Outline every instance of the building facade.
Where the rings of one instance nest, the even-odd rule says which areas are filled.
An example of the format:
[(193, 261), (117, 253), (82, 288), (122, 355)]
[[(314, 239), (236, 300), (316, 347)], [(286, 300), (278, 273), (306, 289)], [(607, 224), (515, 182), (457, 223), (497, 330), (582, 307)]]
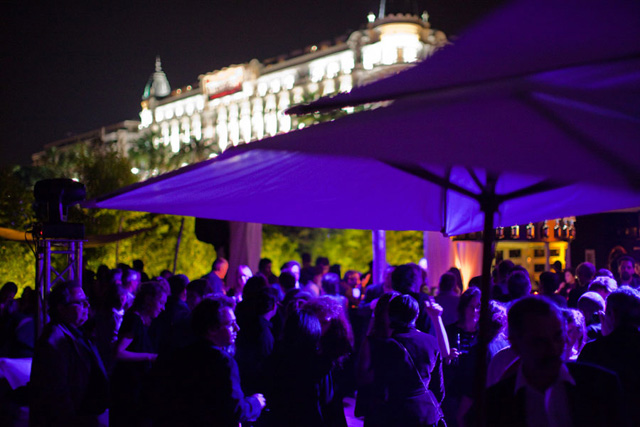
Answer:
[(378, 18), (369, 14), (367, 27), (329, 42), (325, 42), (265, 61), (253, 60), (244, 64), (233, 65), (201, 75), (197, 87), (189, 86), (171, 90), (166, 76), (162, 71), (160, 60), (156, 60), (156, 69), (145, 88), (140, 115), (140, 131), (153, 135), (154, 143), (169, 145), (175, 153), (182, 145), (194, 140), (214, 145), (214, 152), (220, 152), (229, 147), (297, 129), (305, 125), (300, 119), (284, 114), (285, 110), (292, 105), (335, 93), (342, 92), (397, 71), (425, 58), (447, 43), (446, 35), (430, 27), (427, 14), (386, 13), (383, 0)]

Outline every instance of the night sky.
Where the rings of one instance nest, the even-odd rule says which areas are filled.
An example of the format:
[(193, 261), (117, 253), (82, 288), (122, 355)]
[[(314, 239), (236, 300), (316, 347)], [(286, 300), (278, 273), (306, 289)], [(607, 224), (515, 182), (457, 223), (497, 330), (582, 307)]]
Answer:
[[(173, 89), (196, 83), (199, 75), (233, 64), (246, 62), (254, 58), (263, 60), (346, 34), (366, 24), (366, 16), (369, 11), (378, 12), (379, 0), (267, 1), (244, 0), (230, 1), (161, 1), (137, 0), (32, 2), (5, 0), (0, 7), (1, 60), (0, 165), (29, 163), (31, 154), (50, 142), (128, 119), (139, 120), (140, 99), (147, 80), (154, 69), (155, 55), (161, 55), (163, 68)], [(449, 36), (458, 35), (474, 21), (503, 1), (453, 0), (418, 2), (429, 12), (432, 27), (443, 30)]]

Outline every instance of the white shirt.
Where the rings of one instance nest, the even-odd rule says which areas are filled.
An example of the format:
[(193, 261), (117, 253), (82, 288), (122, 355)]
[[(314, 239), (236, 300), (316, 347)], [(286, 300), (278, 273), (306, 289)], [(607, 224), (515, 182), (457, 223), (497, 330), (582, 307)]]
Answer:
[(569, 406), (569, 402), (565, 383), (575, 385), (575, 381), (570, 374), (565, 364), (562, 364), (559, 373), (558, 377), (554, 383), (543, 392), (541, 392), (530, 385), (527, 381), (522, 371), (522, 366), (518, 370), (514, 394), (524, 387), (525, 390), (525, 406), (526, 424), (530, 427), (563, 427), (572, 425), (572, 420)]

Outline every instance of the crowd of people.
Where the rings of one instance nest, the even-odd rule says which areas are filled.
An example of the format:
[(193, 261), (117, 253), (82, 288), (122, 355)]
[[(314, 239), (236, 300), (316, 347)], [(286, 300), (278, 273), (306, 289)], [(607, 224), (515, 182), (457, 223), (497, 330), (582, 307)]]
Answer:
[[(262, 259), (255, 275), (247, 265), (238, 266), (235, 283), (225, 281), (230, 264), (223, 258), (214, 260), (211, 272), (196, 280), (166, 271), (148, 278), (141, 261), (111, 269), (102, 265), (95, 275), (86, 274), (84, 283), (58, 282), (51, 289), (48, 302), (50, 320), (39, 338), (34, 337), (35, 294), (28, 289), (16, 300), (17, 285), (8, 282), (0, 290), (0, 357), (33, 357), (30, 383), (23, 389), (4, 394), (1, 412), (4, 421), (11, 421), (7, 401), (28, 406), (31, 426), (104, 425), (119, 426), (183, 425), (250, 426), (347, 426), (342, 399), (355, 395), (355, 415), (364, 419), (365, 426), (477, 426), (482, 419), (489, 425), (640, 425), (640, 292), (635, 260), (627, 255), (617, 260), (615, 272), (584, 262), (573, 272), (556, 265), (552, 271), (542, 273), (534, 290), (527, 270), (504, 259), (494, 268), (487, 342), (481, 346), (480, 333), (481, 291), (476, 277), (464, 287), (459, 269), (453, 268), (439, 278), (438, 287), (428, 287), (426, 271), (414, 263), (387, 267), (382, 283), (370, 283), (371, 274), (351, 270), (342, 274), (339, 266), (320, 256), (313, 266), (307, 253), (301, 261), (286, 262), (275, 276), (270, 259)], [(486, 387), (478, 388), (478, 360), (487, 360)]]

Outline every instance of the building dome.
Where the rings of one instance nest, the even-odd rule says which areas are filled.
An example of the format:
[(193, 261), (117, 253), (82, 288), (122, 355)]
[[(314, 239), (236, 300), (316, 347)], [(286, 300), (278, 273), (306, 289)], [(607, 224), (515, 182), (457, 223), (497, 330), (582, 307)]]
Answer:
[(155, 71), (150, 77), (145, 87), (143, 94), (142, 99), (146, 100), (152, 97), (157, 98), (163, 98), (171, 94), (171, 88), (165, 73), (162, 70), (161, 61), (159, 56), (156, 56)]

